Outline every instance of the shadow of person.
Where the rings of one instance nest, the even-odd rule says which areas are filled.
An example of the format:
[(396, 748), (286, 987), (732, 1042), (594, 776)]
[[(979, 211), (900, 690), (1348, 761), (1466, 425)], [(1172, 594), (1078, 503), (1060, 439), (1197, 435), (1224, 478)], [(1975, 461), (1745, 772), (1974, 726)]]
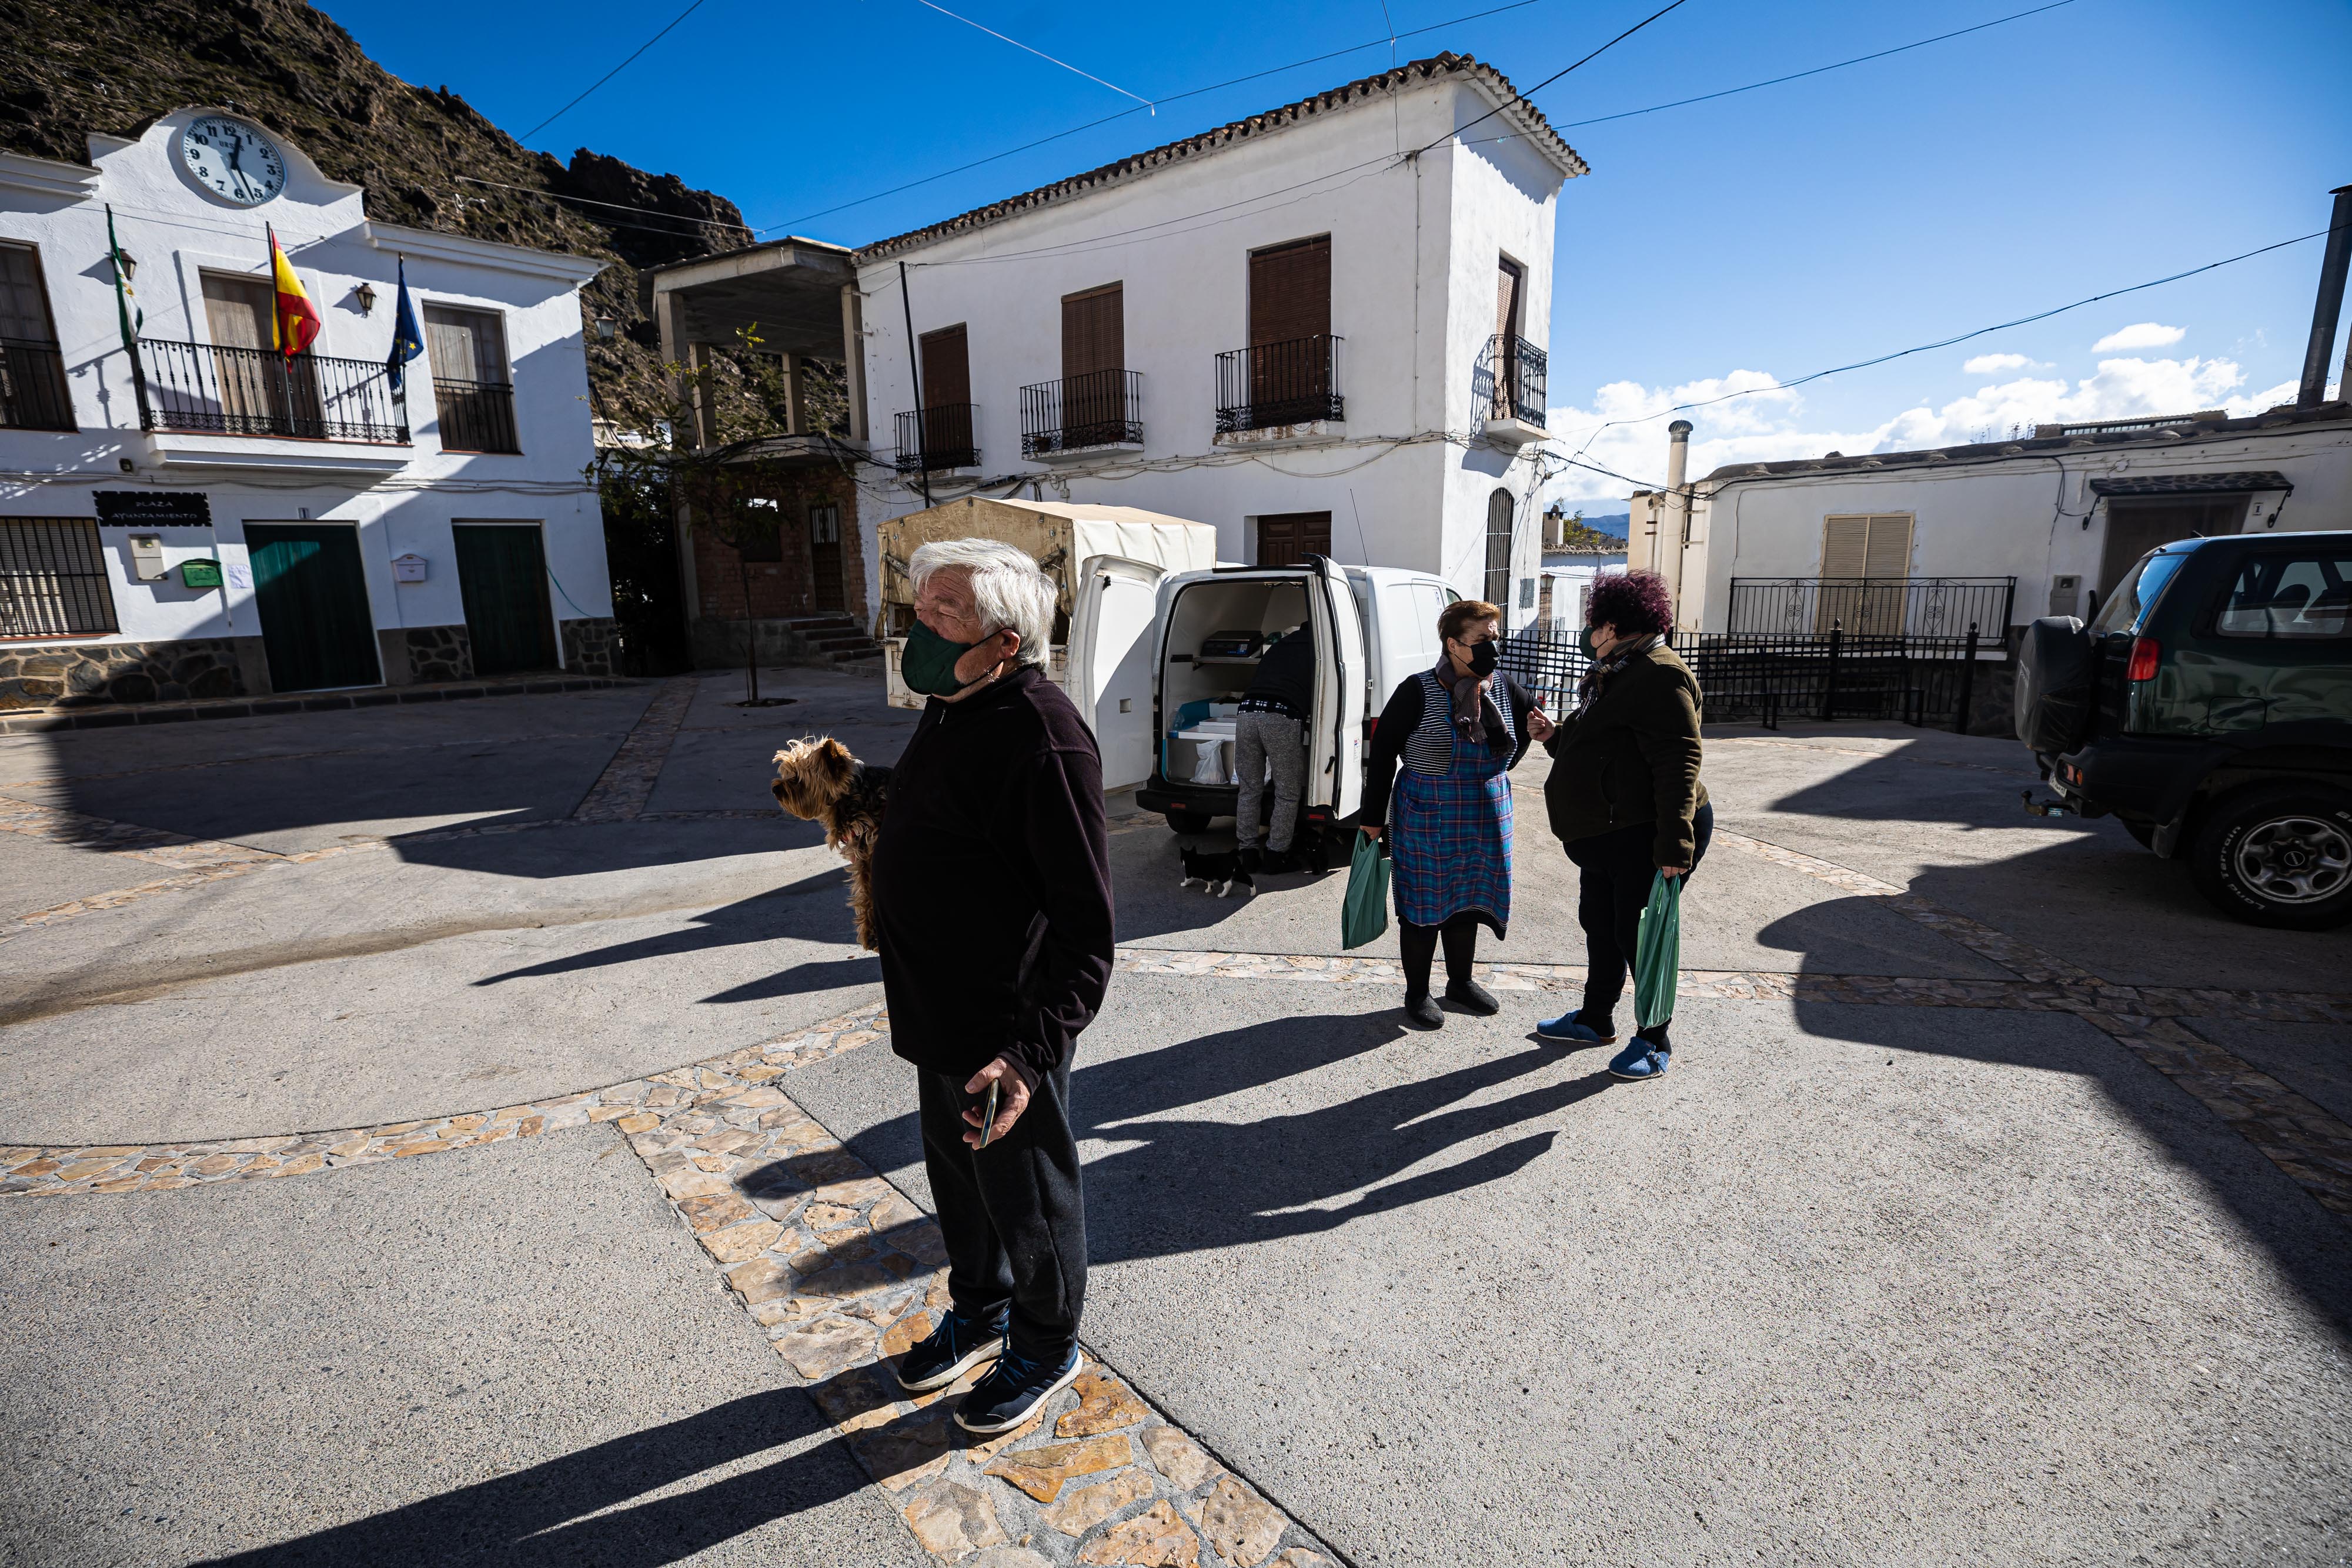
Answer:
[[(569, 973), (671, 957), (734, 946), (786, 938), (855, 944), (856, 928), (845, 900), (847, 868), (838, 865), (813, 876), (696, 915), (688, 926), (555, 958), (478, 978), (471, 984), (485, 988), (515, 979)], [(792, 970), (758, 983), (757, 996), (769, 997), (876, 978), (872, 972), (835, 978), (832, 970), (866, 969), (866, 960), (849, 959), (835, 964), (800, 966), (800, 971), (817, 970), (824, 984), (781, 986)], [(713, 1002), (748, 999), (731, 991), (703, 999)], [(835, 897), (812, 899), (812, 895), (828, 894)]]
[(280, 1543), (209, 1561), (260, 1568), (291, 1568), (298, 1564), (394, 1563), (602, 1564), (614, 1568), (647, 1568), (677, 1562), (772, 1521), (838, 1500), (866, 1483), (857, 1463), (839, 1440), (667, 1496), (617, 1506), (826, 1429), (829, 1424), (801, 1389), (781, 1388), (752, 1395), (530, 1467)]

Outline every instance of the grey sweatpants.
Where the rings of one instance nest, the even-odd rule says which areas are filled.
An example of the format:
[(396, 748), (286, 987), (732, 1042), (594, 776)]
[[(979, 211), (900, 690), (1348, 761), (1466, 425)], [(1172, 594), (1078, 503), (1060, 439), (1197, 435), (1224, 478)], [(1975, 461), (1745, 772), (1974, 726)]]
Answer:
[(1290, 847), (1304, 791), (1307, 764), (1303, 722), (1296, 718), (1270, 712), (1245, 712), (1236, 715), (1235, 766), (1239, 785), (1236, 839), (1244, 847), (1254, 843), (1257, 834), (1260, 791), (1270, 767), (1274, 789), (1274, 807), (1267, 832), (1268, 852), (1280, 853)]

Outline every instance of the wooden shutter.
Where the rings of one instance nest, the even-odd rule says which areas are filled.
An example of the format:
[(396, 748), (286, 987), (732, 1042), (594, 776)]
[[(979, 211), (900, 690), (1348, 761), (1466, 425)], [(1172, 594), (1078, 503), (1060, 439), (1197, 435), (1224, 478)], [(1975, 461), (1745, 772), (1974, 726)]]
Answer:
[(56, 339), (37, 254), (30, 246), (0, 244), (0, 337), (45, 344), (54, 343)]
[(922, 401), (927, 409), (970, 403), (971, 396), (967, 328), (961, 324), (923, 334), (920, 339), (923, 385)]
[(1066, 380), (1104, 371), (1124, 371), (1123, 284), (1113, 284), (1062, 298), (1062, 374)]
[(1867, 547), (1870, 518), (1865, 516), (1832, 517), (1826, 518), (1820, 576), (1823, 580), (1840, 580), (1864, 578), (1866, 574)]
[(1328, 235), (1251, 253), (1250, 261), (1250, 346), (1256, 347), (1330, 333), (1330, 242)]
[(272, 346), (274, 298), (268, 285), (254, 280), (205, 273), (201, 279), (207, 321), (215, 347), (269, 350)]
[(494, 314), (436, 305), (426, 305), (424, 313), (428, 361), (436, 380), (504, 385), (508, 381), (501, 322)]
[(1907, 515), (1870, 517), (1863, 575), (1871, 578), (1907, 578), (1911, 549), (1912, 518)]
[(1522, 268), (1507, 257), (1499, 259), (1496, 335), (1509, 340), (1520, 336)]

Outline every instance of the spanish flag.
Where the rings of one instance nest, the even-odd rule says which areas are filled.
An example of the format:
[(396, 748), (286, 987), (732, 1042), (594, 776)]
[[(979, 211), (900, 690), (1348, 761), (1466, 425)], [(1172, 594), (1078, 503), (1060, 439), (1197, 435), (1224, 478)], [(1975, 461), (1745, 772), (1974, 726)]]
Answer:
[(309, 348), (321, 329), (321, 319), (276, 239), (273, 229), (267, 226), (275, 295), (273, 319), (273, 347), (289, 359)]

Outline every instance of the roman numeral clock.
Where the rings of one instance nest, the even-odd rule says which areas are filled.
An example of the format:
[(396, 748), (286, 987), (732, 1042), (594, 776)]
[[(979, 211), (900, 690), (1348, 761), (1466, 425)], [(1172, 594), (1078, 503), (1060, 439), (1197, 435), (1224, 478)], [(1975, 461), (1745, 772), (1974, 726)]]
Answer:
[(198, 183), (209, 192), (240, 206), (253, 207), (276, 196), (285, 187), (286, 165), (282, 153), (266, 135), (247, 123), (226, 116), (209, 115), (192, 121), (180, 140), (183, 161)]

